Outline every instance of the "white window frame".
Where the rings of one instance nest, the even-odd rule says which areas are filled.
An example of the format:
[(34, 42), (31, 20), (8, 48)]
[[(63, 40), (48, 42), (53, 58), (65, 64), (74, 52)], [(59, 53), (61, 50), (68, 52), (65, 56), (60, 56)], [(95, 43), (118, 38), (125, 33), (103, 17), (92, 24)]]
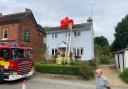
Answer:
[(57, 36), (57, 33), (52, 33), (52, 38), (57, 38), (58, 34)]
[[(8, 37), (9, 29), (6, 27), (4, 27), (3, 30), (3, 39), (8, 39)], [(7, 37), (5, 37), (6, 31), (7, 33)]]
[[(82, 47), (78, 47), (80, 48), (73, 48), (73, 51), (74, 55), (78, 55), (78, 53), (80, 57), (81, 56), (84, 54), (84, 48)], [(78, 52), (79, 49), (79, 54)], [(82, 53), (81, 51), (82, 49)]]
[(74, 37), (80, 37), (81, 35), (81, 31), (74, 31)]
[(55, 55), (56, 54), (56, 50), (57, 52), (58, 50), (54, 48), (50, 51), (53, 51), (54, 53), (51, 55)]

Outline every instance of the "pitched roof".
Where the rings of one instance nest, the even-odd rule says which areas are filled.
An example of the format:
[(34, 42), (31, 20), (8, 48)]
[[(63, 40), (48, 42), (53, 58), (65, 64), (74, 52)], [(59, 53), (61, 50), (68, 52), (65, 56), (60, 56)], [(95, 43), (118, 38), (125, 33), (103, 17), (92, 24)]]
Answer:
[(20, 13), (17, 13), (11, 14), (0, 16), (0, 23), (4, 23), (11, 22), (19, 21), (23, 19), (27, 16), (32, 14), (32, 12), (24, 12)]
[(128, 51), (128, 48), (125, 48), (116, 52), (115, 53), (115, 54), (124, 53), (126, 52), (124, 51)]
[[(78, 24), (74, 25), (73, 30), (90, 30), (91, 28), (92, 23), (80, 23), (82, 24)], [(50, 27), (48, 28), (44, 28), (46, 33), (59, 32), (63, 32), (67, 30), (60, 28), (62, 27)]]
[(68, 47), (68, 44), (64, 41), (63, 41), (56, 47), (59, 48), (64, 48)]
[(20, 12), (22, 13), (16, 13), (5, 15), (0, 16), (0, 24), (9, 23), (16, 22), (22, 20), (26, 17), (30, 15), (32, 15), (34, 20), (37, 27), (37, 31), (44, 32), (44, 29), (41, 25), (37, 24), (37, 23), (33, 15), (32, 11), (28, 10), (30, 11)]
[(39, 24), (38, 25), (38, 31), (43, 32), (45, 33), (45, 29)]

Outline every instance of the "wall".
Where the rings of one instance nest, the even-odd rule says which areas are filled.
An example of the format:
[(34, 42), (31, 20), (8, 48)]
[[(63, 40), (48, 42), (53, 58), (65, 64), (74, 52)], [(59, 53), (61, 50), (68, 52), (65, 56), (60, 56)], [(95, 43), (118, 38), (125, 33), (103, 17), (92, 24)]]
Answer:
[(125, 51), (125, 67), (128, 67), (128, 51)]
[(37, 31), (37, 28), (33, 18), (31, 17), (33, 16), (29, 16), (24, 19), (26, 20), (22, 20), (20, 26), (19, 32), (20, 34), (19, 33), (20, 37), (20, 42), (22, 43), (23, 40), (24, 42), (24, 34), (25, 30), (31, 31), (30, 32), (30, 38), (31, 38), (30, 42), (26, 42), (25, 44), (29, 44), (28, 45), (33, 48), (33, 61), (40, 61), (43, 56), (42, 51), (41, 53), (41, 48), (43, 48), (44, 42), (43, 44), (44, 40), (44, 36), (45, 34), (41, 32)]
[[(72, 48), (76, 48), (83, 47), (84, 49), (84, 54), (82, 56), (81, 60), (89, 60), (93, 58), (94, 58), (94, 48), (93, 39), (93, 35), (92, 30), (81, 30), (81, 36), (80, 37), (76, 37), (72, 36), (72, 40), (71, 44), (72, 42), (71, 46)], [(47, 45), (49, 50), (49, 54), (53, 54), (51, 52), (53, 51), (50, 51), (54, 48), (58, 48), (56, 47), (63, 41), (67, 42), (66, 41), (66, 32), (62, 32), (64, 33), (58, 33), (58, 37), (56, 38), (52, 38), (52, 34), (49, 33), (49, 35), (48, 33), (46, 37), (47, 41)]]
[(3, 36), (3, 28), (6, 27), (7, 27), (9, 31), (8, 38), (7, 40), (17, 40), (18, 36), (19, 23), (10, 23), (8, 24), (1, 24), (0, 27), (0, 39), (2, 42)]
[(116, 68), (119, 69), (118, 60), (118, 54), (115, 54), (115, 60)]
[(123, 69), (123, 55), (121, 54), (119, 54), (120, 65), (120, 69), (119, 69), (122, 73)]

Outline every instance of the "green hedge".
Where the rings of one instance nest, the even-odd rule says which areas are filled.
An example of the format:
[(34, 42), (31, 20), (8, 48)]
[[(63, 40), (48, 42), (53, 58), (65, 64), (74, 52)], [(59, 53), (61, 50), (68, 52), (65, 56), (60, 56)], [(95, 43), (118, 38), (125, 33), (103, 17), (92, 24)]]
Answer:
[(128, 68), (125, 68), (121, 74), (120, 73), (120, 78), (125, 82), (128, 84)]
[(94, 78), (94, 73), (92, 69), (88, 66), (87, 65), (83, 66), (73, 65), (60, 65), (50, 64), (46, 64), (36, 63), (35, 66), (34, 65), (36, 71), (39, 72), (44, 73), (59, 74), (74, 75), (79, 75), (83, 77), (83, 79), (90, 80), (92, 78)]

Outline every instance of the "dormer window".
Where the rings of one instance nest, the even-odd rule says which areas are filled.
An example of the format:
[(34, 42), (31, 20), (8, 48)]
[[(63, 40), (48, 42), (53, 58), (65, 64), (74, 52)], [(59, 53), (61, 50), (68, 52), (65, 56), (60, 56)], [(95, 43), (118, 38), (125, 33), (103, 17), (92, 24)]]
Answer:
[(3, 29), (3, 39), (7, 39), (8, 37), (8, 29), (9, 28), (5, 27)]

